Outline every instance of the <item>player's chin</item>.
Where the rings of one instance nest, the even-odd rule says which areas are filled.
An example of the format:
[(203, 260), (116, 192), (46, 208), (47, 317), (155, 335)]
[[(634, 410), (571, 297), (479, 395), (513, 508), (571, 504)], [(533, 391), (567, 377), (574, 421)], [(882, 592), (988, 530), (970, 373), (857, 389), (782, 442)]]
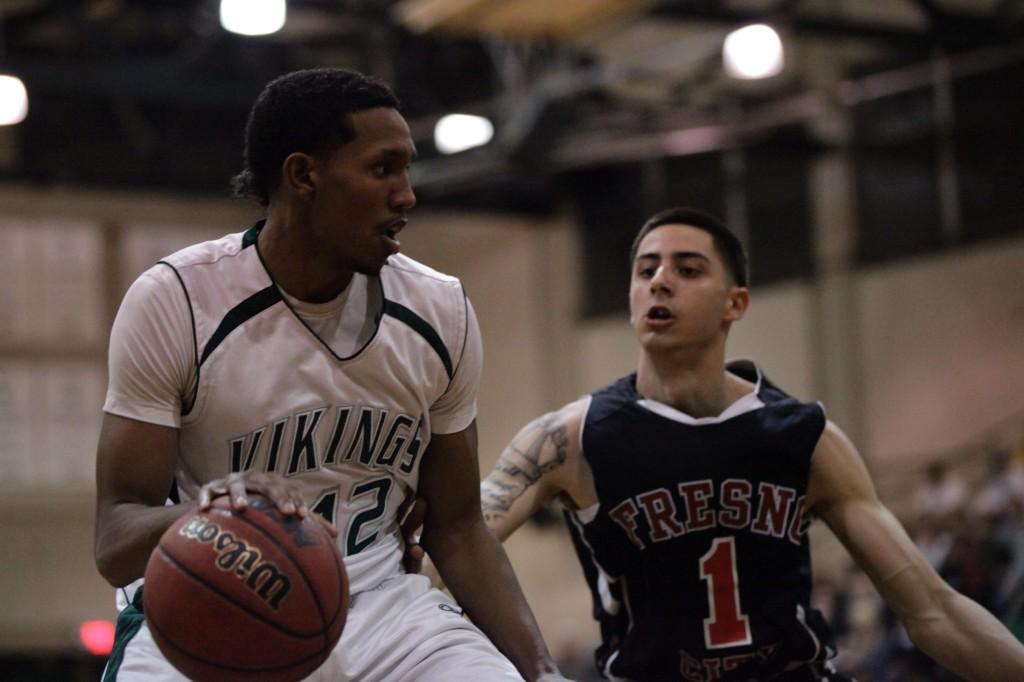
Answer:
[(680, 345), (679, 341), (663, 331), (646, 329), (644, 330), (639, 330), (637, 335), (640, 345), (645, 349), (651, 351), (661, 351), (675, 348)]

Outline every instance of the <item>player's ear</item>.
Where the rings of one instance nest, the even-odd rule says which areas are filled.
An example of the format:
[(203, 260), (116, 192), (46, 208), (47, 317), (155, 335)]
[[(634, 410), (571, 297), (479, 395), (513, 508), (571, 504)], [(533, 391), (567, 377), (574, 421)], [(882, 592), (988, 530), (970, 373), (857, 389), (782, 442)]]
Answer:
[(318, 179), (318, 173), (316, 161), (311, 155), (300, 152), (295, 152), (287, 156), (282, 165), (282, 177), (281, 181), (282, 187), (288, 194), (297, 198), (309, 200), (315, 196)]
[(727, 295), (725, 317), (726, 322), (732, 322), (740, 320), (744, 315), (749, 305), (750, 298), (749, 291), (746, 287), (732, 286)]

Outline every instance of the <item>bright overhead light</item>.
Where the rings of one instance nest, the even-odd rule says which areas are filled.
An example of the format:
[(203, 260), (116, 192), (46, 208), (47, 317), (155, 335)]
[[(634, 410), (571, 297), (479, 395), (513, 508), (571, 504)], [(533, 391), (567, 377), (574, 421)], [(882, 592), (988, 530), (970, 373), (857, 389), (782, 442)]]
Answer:
[(220, 9), (220, 20), (223, 27), (230, 32), (250, 36), (265, 35), (275, 33), (284, 26), (286, 18), (286, 0), (221, 0)]
[(434, 130), (434, 139), (435, 145), (439, 151), (445, 154), (451, 154), (487, 144), (493, 137), (494, 131), (493, 123), (486, 118), (478, 116), (462, 114), (450, 114), (439, 119)]
[(744, 79), (757, 79), (771, 77), (781, 72), (784, 64), (784, 56), (782, 42), (777, 32), (769, 26), (762, 24), (754, 24), (733, 31), (726, 37), (723, 47), (723, 59), (726, 70), (733, 77)]
[(21, 122), (26, 118), (28, 110), (28, 98), (26, 89), (22, 81), (18, 77), (7, 75), (0, 75), (0, 125), (13, 125)]

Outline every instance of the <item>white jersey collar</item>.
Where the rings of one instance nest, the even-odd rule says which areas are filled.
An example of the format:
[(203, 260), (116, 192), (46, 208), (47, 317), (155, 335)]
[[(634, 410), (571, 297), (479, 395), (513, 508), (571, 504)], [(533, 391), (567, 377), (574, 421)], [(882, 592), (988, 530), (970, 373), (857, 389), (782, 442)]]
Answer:
[(762, 386), (762, 374), (758, 366), (751, 364), (756, 372), (757, 379), (754, 390), (730, 404), (720, 415), (708, 417), (694, 417), (664, 403), (652, 399), (642, 398), (637, 401), (638, 405), (662, 417), (685, 424), (696, 426), (715, 424), (721, 423), (741, 415), (764, 407), (764, 403), (759, 396)]

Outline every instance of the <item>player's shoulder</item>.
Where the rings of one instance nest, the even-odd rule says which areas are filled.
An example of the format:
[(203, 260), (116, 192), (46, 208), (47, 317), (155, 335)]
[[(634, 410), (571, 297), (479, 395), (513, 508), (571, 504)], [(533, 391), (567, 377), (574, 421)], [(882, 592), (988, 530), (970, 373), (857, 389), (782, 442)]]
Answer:
[(588, 397), (592, 398), (615, 398), (627, 400), (639, 400), (641, 397), (636, 388), (637, 375), (635, 371), (620, 377), (591, 391)]
[(823, 428), (816, 446), (816, 451), (827, 451), (839, 457), (860, 457), (859, 453), (849, 438), (841, 428), (831, 419), (825, 418)]
[(564, 405), (559, 409), (553, 413), (558, 421), (566, 427), (578, 429), (582, 424), (591, 400), (591, 395), (584, 395), (571, 402)]
[(827, 419), (824, 428), (817, 442), (812, 459), (807, 501), (808, 507), (812, 509), (821, 509), (841, 501), (876, 500), (872, 481), (865, 462), (857, 448), (837, 424)]
[(226, 257), (234, 256), (250, 245), (246, 241), (247, 232), (239, 232), (225, 235), (219, 238), (193, 244), (178, 250), (160, 260), (162, 262), (176, 269), (180, 269), (196, 265), (212, 264)]
[(628, 414), (631, 406), (636, 404), (643, 398), (636, 389), (636, 373), (633, 372), (597, 388), (584, 397), (582, 404), (581, 419), (590, 425), (607, 424), (614, 424), (624, 415)]
[(177, 287), (177, 278), (174, 273), (174, 269), (169, 267), (167, 263), (161, 261), (151, 266), (140, 274), (132, 284), (131, 289), (136, 291), (153, 292), (165, 289), (170, 286)]
[(153, 265), (139, 275), (131, 284), (125, 294), (122, 303), (122, 307), (136, 305), (142, 305), (144, 310), (150, 308), (158, 301), (169, 301), (176, 300), (182, 293), (182, 285), (174, 269), (162, 261)]
[(544, 435), (548, 442), (566, 450), (570, 454), (574, 453), (578, 444), (578, 438), (586, 411), (586, 406), (589, 402), (589, 396), (585, 396), (560, 407), (540, 415), (529, 422), (521, 431), (516, 439), (527, 438), (532, 440), (539, 435)]
[(407, 256), (396, 254), (390, 257), (380, 273), (380, 280), (386, 302), (386, 312), (399, 312), (404, 316), (411, 312), (435, 328), (437, 333), (455, 343), (455, 339), (464, 338), (469, 317), (467, 297), (458, 278), (440, 272)]
[(443, 273), (404, 254), (400, 253), (390, 256), (382, 271), (395, 277), (407, 279), (424, 284), (446, 287), (461, 288), (461, 282), (457, 277)]

